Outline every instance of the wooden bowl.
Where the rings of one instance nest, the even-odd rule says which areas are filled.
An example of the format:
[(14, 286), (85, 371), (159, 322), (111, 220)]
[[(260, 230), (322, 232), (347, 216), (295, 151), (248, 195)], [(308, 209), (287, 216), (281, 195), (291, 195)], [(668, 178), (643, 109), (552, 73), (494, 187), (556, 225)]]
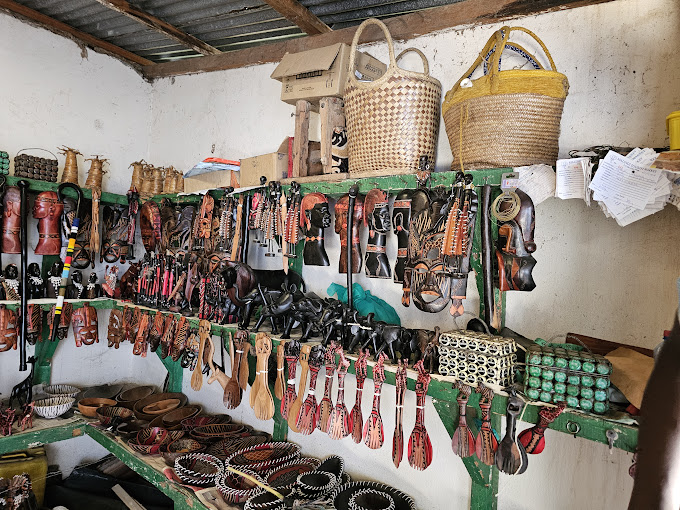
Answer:
[(235, 436), (247, 431), (247, 429), (244, 425), (238, 424), (230, 424), (212, 424), (196, 427), (189, 432), (193, 438), (200, 440), (218, 440), (224, 438), (224, 437)]
[(131, 410), (120, 406), (104, 406), (96, 409), (96, 414), (102, 426), (107, 426), (116, 421), (127, 421), (131, 418), (133, 414)]
[(181, 427), (181, 422), (198, 414), (202, 409), (202, 407), (198, 405), (188, 405), (183, 407), (175, 409), (162, 416), (163, 425), (167, 427)]
[(184, 437), (167, 444), (166, 451), (162, 452), (163, 458), (167, 466), (174, 467), (174, 461), (180, 456), (189, 453), (194, 453), (203, 452), (206, 446), (194, 439)]
[(130, 439), (136, 436), (139, 431), (149, 426), (149, 422), (142, 420), (132, 419), (128, 422), (120, 423), (116, 429), (116, 433), (125, 439)]
[(103, 406), (116, 406), (116, 401), (111, 399), (103, 398), (82, 398), (78, 403), (78, 408), (82, 415), (91, 418), (97, 418), (96, 410)]
[(143, 411), (146, 406), (162, 400), (173, 399), (179, 399), (180, 403), (179, 407), (186, 405), (188, 399), (186, 395), (179, 393), (156, 393), (152, 394), (147, 397), (140, 400), (134, 404), (133, 409), (135, 416), (139, 419), (148, 421), (152, 421), (158, 415), (148, 414)]
[(179, 399), (174, 398), (172, 399), (167, 399), (158, 401), (150, 404), (144, 407), (143, 410), (144, 413), (157, 416), (166, 414), (171, 411), (179, 407), (180, 403)]
[(119, 404), (118, 405), (132, 409), (135, 403), (140, 400), (147, 397), (155, 392), (155, 388), (152, 386), (137, 386), (120, 393), (116, 398)]
[(214, 415), (216, 416), (195, 415), (195, 416), (182, 420), (181, 423), (182, 428), (186, 431), (189, 431), (196, 427), (205, 425), (223, 423), (231, 423), (231, 417), (227, 415)]

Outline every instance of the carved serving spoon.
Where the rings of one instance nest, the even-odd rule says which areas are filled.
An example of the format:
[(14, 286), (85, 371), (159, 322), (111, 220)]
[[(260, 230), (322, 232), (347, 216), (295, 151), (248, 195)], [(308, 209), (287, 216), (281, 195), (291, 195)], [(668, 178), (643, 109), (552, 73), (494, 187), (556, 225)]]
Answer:
[(333, 410), (333, 403), (331, 399), (331, 395), (334, 375), (335, 373), (335, 355), (337, 351), (337, 347), (335, 343), (331, 342), (330, 347), (326, 349), (325, 360), (325, 367), (326, 371), (325, 378), (325, 384), (324, 395), (319, 405), (318, 411), (318, 428), (323, 432), (328, 432), (329, 421)]
[(395, 377), (396, 399), (396, 404), (395, 429), (393, 437), (393, 446), (392, 457), (394, 465), (398, 468), (403, 457), (404, 444), (403, 429), (403, 414), (404, 400), (407, 382), (407, 377), (406, 366), (401, 359), (398, 362), (398, 366)]
[(284, 364), (285, 346), (286, 340), (281, 340), (277, 347), (277, 375), (275, 383), (275, 395), (277, 399), (282, 400), (284, 397), (285, 386), (284, 385)]
[(364, 426), (363, 433), (365, 444), (372, 449), (377, 449), (381, 448), (384, 442), (384, 435), (383, 422), (380, 413), (380, 399), (382, 386), (385, 379), (384, 368), (384, 361), (388, 358), (384, 352), (379, 355), (377, 364), (373, 367), (374, 394), (372, 410)]
[(513, 395), (508, 398), (506, 420), (506, 435), (499, 444), (496, 454), (496, 465), (500, 471), (511, 475), (523, 473), (527, 466), (527, 455), (523, 445), (516, 440), (516, 423), (521, 410), (523, 406), (523, 402)]
[(456, 381), (452, 387), (459, 389), (459, 393), (457, 397), (457, 401), (459, 408), (459, 423), (457, 428), (454, 433), (452, 440), (452, 448), (454, 453), (461, 457), (467, 457), (472, 456), (475, 452), (475, 440), (467, 424), (466, 417), (466, 407), (471, 391), (471, 387)]
[(432, 463), (432, 447), (430, 439), (425, 426), (425, 399), (430, 381), (431, 377), (424, 367), (423, 360), (419, 360), (415, 367), (418, 372), (418, 377), (416, 383), (416, 422), (409, 440), (408, 449), (408, 455), (409, 463), (414, 469), (421, 470), (425, 470)]
[(317, 345), (312, 350), (309, 357), (309, 361), (310, 383), (306, 398), (301, 407), (298, 415), (297, 426), (300, 433), (307, 435), (311, 434), (317, 427), (318, 419), (318, 407), (315, 393), (318, 374), (323, 364), (325, 353), (325, 348), (321, 345)]
[(475, 441), (475, 451), (477, 456), (481, 462), (487, 465), (494, 465), (496, 451), (498, 447), (498, 442), (494, 433), (493, 433), (490, 421), (490, 411), (494, 395), (493, 390), (485, 386), (480, 382), (475, 392), (481, 393), (480, 406), (482, 423), (479, 432)]
[(364, 352), (360, 352), (358, 359), (355, 362), (356, 388), (356, 394), (355, 403), (350, 414), (350, 428), (352, 432), (352, 438), (356, 444), (362, 441), (363, 435), (363, 417), (361, 404), (364, 384), (367, 374), (367, 363), (368, 351)]
[(235, 346), (236, 340), (232, 338), (230, 333), (229, 337), (230, 341), (230, 355), (232, 362), (231, 373), (232, 375), (228, 384), (224, 389), (223, 400), (224, 405), (229, 409), (235, 409), (240, 405), (242, 397), (242, 391), (239, 382), (239, 371), (241, 360), (240, 352), (235, 352)]
[(250, 353), (250, 348), (251, 346), (248, 331), (243, 330), (239, 330), (236, 337), (240, 339), (240, 351), (236, 352), (241, 355), (240, 369), (238, 378), (241, 389), (244, 391), (248, 388), (249, 368), (248, 357)]
[(288, 340), (285, 345), (284, 352), (288, 370), (288, 378), (286, 384), (286, 388), (284, 397), (281, 401), (281, 415), (288, 421), (290, 407), (297, 397), (295, 385), (296, 371), (298, 359), (300, 355), (300, 343), (296, 340)]
[(202, 366), (203, 353), (206, 343), (210, 338), (211, 323), (206, 320), (201, 320), (199, 323), (199, 346), (197, 356), (197, 362), (191, 378), (191, 387), (194, 391), (198, 391), (201, 389), (203, 381)]
[(270, 391), (268, 381), (268, 363), (272, 348), (272, 343), (270, 337), (265, 333), (258, 333), (256, 339), (256, 345), (257, 363), (259, 376), (258, 391), (254, 408), (256, 417), (261, 420), (269, 420), (273, 418), (275, 412), (275, 408), (271, 392)]
[(295, 432), (299, 432), (299, 429), (297, 425), (298, 416), (304, 397), (309, 369), (308, 361), (311, 350), (311, 345), (306, 344), (301, 347), (299, 360), (301, 368), (301, 375), (298, 395), (291, 404), (288, 411), (288, 418), (287, 418), (290, 429)]
[(341, 439), (350, 434), (349, 414), (344, 401), (344, 380), (348, 370), (350, 363), (345, 357), (342, 348), (338, 347), (340, 358), (337, 371), (338, 381), (338, 393), (336, 405), (330, 417), (328, 429), (328, 434), (333, 439)]

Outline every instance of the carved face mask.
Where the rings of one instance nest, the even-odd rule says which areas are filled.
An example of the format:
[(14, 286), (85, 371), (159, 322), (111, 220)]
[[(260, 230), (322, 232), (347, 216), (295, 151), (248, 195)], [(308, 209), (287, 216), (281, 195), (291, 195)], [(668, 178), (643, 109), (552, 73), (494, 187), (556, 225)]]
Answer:
[(34, 345), (41, 340), (42, 335), (43, 315), (43, 311), (40, 305), (36, 304), (28, 304), (28, 316), (27, 333), (26, 337), (27, 341), (30, 345)]
[(16, 349), (17, 345), (18, 329), (17, 316), (15, 312), (6, 308), (5, 305), (0, 305), (0, 353), (12, 349)]
[(447, 305), (449, 301), (451, 292), (451, 277), (445, 272), (443, 263), (438, 260), (424, 259), (416, 264), (411, 273), (411, 291), (415, 305), (419, 309), (426, 312), (435, 313), (444, 309)]
[(118, 309), (112, 309), (110, 314), (107, 337), (108, 341), (108, 347), (113, 347), (118, 349), (123, 335), (122, 324), (123, 326), (123, 311)]
[[(65, 302), (63, 306), (62, 311), (57, 329), (57, 336), (61, 341), (67, 336), (70, 325), (73, 312), (73, 307), (71, 303)], [(55, 307), (54, 305), (48, 315), (49, 334), (51, 339), (55, 311)]]
[(103, 235), (101, 251), (101, 259), (109, 263), (113, 263), (119, 260), (121, 255), (123, 246), (126, 242), (127, 238), (128, 220), (121, 209), (106, 205), (103, 210)]
[(161, 220), (160, 211), (157, 204), (153, 201), (150, 200), (145, 202), (140, 211), (140, 227), (143, 244), (147, 253), (154, 252), (161, 241)]
[(88, 345), (99, 342), (98, 333), (98, 321), (97, 312), (95, 308), (86, 304), (82, 307), (74, 311), (72, 317), (72, 322), (76, 346), (79, 347), (83, 344)]

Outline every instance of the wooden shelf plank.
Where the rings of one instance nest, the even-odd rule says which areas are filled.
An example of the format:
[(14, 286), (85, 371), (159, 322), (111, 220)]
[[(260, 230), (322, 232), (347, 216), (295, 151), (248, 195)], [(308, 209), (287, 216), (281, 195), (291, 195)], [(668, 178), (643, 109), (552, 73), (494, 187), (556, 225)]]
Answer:
[[(16, 177), (14, 176), (6, 175), (6, 186), (14, 186), (19, 180), (24, 180), (30, 183), (29, 192), (37, 193), (44, 191), (56, 191), (61, 183), (56, 183), (32, 179)], [(102, 192), (101, 197), (101, 203), (112, 204), (128, 205), (127, 197), (124, 195), (106, 192)], [(91, 190), (86, 188), (82, 188), (83, 193), (85, 198), (90, 199), (92, 198)], [(66, 195), (75, 198), (76, 196), (72, 190), (68, 189), (64, 191)]]
[(83, 435), (85, 423), (82, 419), (74, 419), (67, 420), (59, 418), (51, 420), (47, 420), (34, 416), (34, 428), (23, 432), (15, 432), (10, 436), (0, 437), (0, 454), (22, 450), (69, 439)]
[[(98, 299), (86, 300), (82, 300), (66, 299), (65, 301), (72, 304), (74, 309), (80, 308), (87, 304), (97, 309), (113, 309), (118, 301), (114, 299), (102, 298), (96, 298)], [(56, 299), (45, 298), (43, 299), (36, 299), (27, 301), (30, 304), (39, 304), (44, 311), (50, 310), (56, 303)], [(0, 300), (0, 305), (5, 305), (8, 309), (15, 310), (19, 310), (21, 302), (17, 301)]]

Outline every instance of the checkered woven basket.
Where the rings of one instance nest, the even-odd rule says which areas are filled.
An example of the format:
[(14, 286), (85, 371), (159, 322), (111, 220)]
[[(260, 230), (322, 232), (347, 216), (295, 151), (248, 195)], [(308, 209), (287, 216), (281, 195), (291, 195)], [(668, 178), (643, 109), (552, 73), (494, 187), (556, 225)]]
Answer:
[[(380, 21), (372, 18), (363, 22), (355, 33), (351, 48), (350, 69), (354, 69), (355, 58), (361, 33), (368, 25), (376, 25), (381, 28), (387, 40), (390, 62), (385, 74), (372, 82), (360, 82), (352, 71), (349, 75), (344, 95), (347, 130), (350, 174), (399, 174), (416, 172), (419, 168), (421, 158), (425, 157), (430, 165), (434, 166), (439, 126), (441, 95), (441, 83), (429, 75), (429, 66), (426, 58), (419, 50), (411, 49), (405, 51), (395, 59), (393, 43), (387, 27)], [(425, 73), (407, 71), (398, 67), (397, 60), (407, 51), (414, 51), (422, 58)]]

